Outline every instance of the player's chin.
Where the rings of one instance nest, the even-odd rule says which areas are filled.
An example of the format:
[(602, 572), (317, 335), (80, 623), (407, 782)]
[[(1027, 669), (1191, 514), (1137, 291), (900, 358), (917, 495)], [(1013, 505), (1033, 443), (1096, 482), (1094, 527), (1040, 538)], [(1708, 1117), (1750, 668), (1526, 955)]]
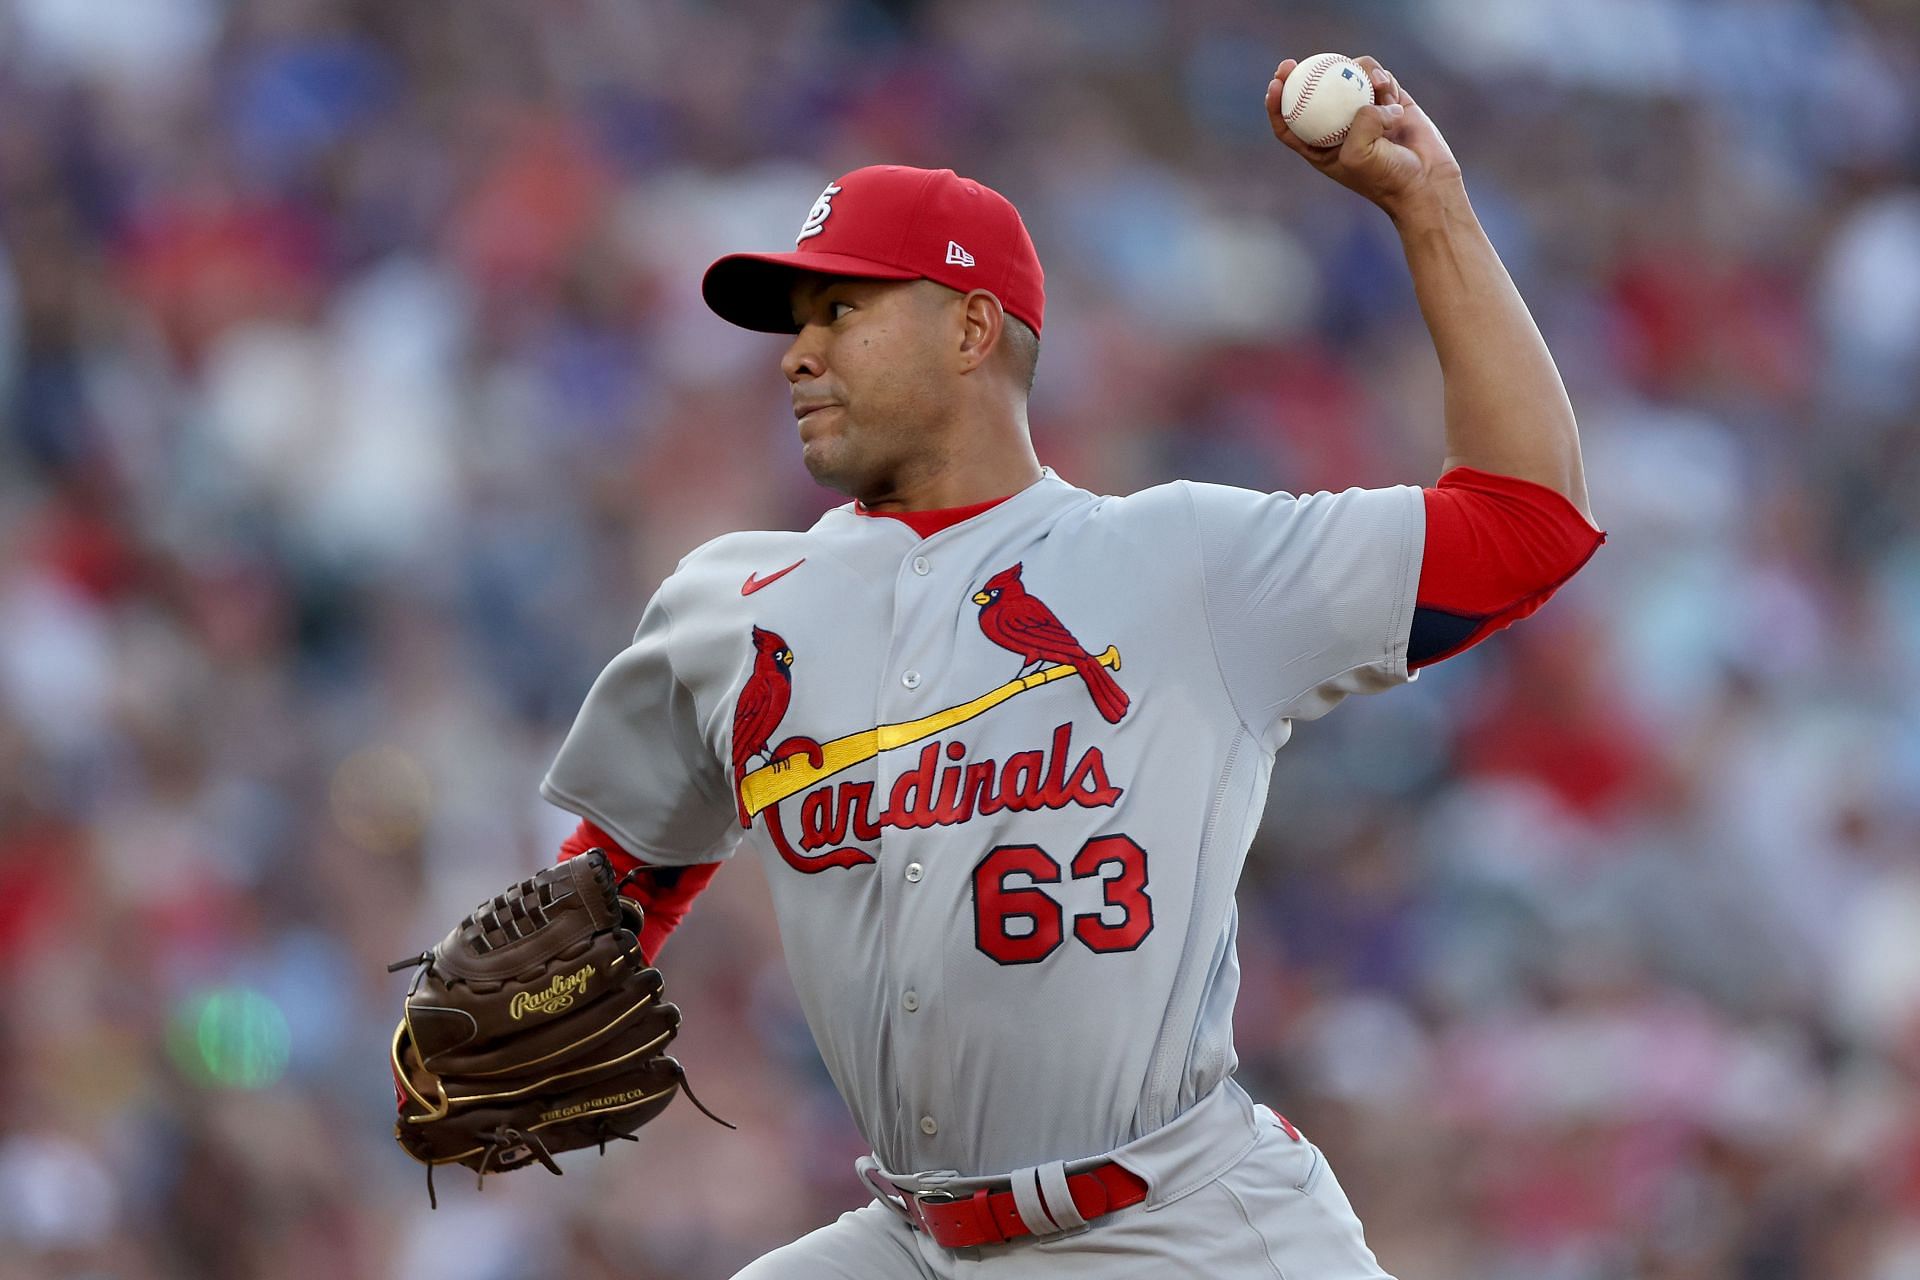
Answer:
[(808, 433), (803, 430), (801, 451), (803, 464), (814, 480), (823, 486), (844, 494), (851, 494), (856, 487), (848, 462), (845, 441), (834, 432), (820, 432)]
[(804, 457), (829, 457), (844, 451), (849, 425), (844, 408), (834, 404), (810, 413), (798, 421), (797, 431)]

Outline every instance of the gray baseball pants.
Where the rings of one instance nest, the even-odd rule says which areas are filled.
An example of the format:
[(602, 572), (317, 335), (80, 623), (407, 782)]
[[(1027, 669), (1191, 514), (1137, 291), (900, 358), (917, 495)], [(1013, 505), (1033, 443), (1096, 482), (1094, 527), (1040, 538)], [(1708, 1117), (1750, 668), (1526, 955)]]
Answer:
[[(1158, 1280), (1187, 1276), (1221, 1280), (1390, 1280), (1364, 1242), (1362, 1227), (1322, 1153), (1312, 1142), (1293, 1136), (1269, 1108), (1252, 1102), (1231, 1079), (1174, 1122), (1110, 1154), (1150, 1184), (1146, 1202), (1104, 1215), (1075, 1233), (1025, 1237), (1002, 1245), (950, 1251), (910, 1225), (900, 1211), (881, 1198), (748, 1265), (734, 1280), (957, 1280), (1045, 1276), (1049, 1280)], [(911, 1177), (889, 1175), (895, 1182), (912, 1183)], [(967, 1190), (963, 1179), (946, 1185)]]

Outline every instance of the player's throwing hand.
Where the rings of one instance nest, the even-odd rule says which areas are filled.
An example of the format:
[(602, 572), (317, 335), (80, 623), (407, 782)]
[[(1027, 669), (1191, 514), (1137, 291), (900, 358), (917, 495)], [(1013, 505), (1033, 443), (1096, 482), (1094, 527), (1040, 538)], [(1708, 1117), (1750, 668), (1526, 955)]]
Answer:
[(1344, 139), (1337, 146), (1315, 147), (1302, 142), (1287, 126), (1281, 107), (1284, 84), (1298, 64), (1291, 57), (1280, 63), (1265, 93), (1265, 109), (1275, 136), (1321, 171), (1395, 215), (1406, 201), (1438, 183), (1458, 182), (1461, 170), (1439, 130), (1397, 80), (1369, 55), (1354, 59), (1372, 79), (1376, 105), (1361, 107)]

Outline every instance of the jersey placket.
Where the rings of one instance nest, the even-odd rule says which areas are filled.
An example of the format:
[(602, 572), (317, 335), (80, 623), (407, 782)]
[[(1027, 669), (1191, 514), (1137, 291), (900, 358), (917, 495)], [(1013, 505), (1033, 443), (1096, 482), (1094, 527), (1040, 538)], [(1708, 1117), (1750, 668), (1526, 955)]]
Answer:
[[(940, 1149), (942, 1128), (950, 1119), (941, 1112), (950, 1060), (941, 1035), (944, 947), (938, 944), (952, 924), (937, 904), (946, 894), (952, 871), (933, 865), (940, 845), (955, 834), (942, 829), (912, 830), (886, 826), (879, 842), (876, 869), (883, 879), (882, 897), (898, 1123), (905, 1151), (917, 1154), (911, 1168), (935, 1167), (927, 1153)], [(956, 604), (965, 584), (938, 562), (955, 556), (954, 549), (938, 534), (912, 547), (902, 558), (895, 576), (894, 625), (878, 708), (880, 724), (910, 721), (958, 701), (948, 677)], [(941, 734), (927, 741), (880, 753), (875, 801), (890, 803), (901, 777), (918, 768), (924, 751), (952, 738)]]

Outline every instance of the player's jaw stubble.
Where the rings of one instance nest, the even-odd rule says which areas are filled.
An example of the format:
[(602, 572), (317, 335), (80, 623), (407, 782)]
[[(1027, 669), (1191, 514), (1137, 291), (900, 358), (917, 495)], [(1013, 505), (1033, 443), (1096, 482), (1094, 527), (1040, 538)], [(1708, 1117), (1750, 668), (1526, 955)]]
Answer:
[(803, 464), (818, 484), (872, 506), (892, 499), (928, 475), (937, 474), (946, 461), (946, 449), (939, 443), (902, 424), (871, 425), (860, 421), (838, 404), (811, 413), (798, 424)]

